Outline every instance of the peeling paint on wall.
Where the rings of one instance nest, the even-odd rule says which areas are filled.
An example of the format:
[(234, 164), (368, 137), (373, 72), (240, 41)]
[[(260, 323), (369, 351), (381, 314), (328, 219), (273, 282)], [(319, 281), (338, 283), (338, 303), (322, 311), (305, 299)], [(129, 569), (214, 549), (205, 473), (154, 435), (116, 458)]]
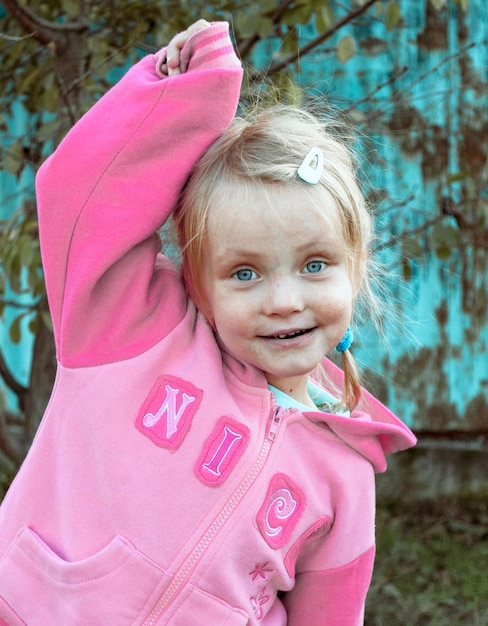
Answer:
[[(358, 44), (357, 55), (344, 66), (330, 58), (330, 45), (300, 63), (300, 82), (316, 91), (324, 90), (334, 105), (352, 109), (366, 137), (364, 144), (369, 197), (383, 198), (377, 212), (377, 223), (384, 250), (380, 256), (391, 273), (408, 277), (406, 283), (396, 280), (390, 285), (393, 301), (384, 308), (395, 319), (394, 308), (400, 309), (401, 321), (392, 323), (389, 343), (382, 345), (374, 332), (365, 328), (355, 352), (376, 394), (418, 431), (488, 431), (488, 287), (487, 283), (488, 225), (488, 20), (485, 0), (471, 0), (466, 15), (451, 2), (438, 12), (428, 1), (401, 0), (402, 25), (389, 33), (380, 21), (363, 21), (350, 29)], [(388, 240), (412, 232), (410, 245), (388, 245)], [(313, 34), (304, 28), (303, 39)], [(368, 94), (376, 94), (368, 102), (363, 102)], [(401, 256), (411, 249), (411, 259)], [(354, 102), (362, 102), (358, 110), (354, 110)]]

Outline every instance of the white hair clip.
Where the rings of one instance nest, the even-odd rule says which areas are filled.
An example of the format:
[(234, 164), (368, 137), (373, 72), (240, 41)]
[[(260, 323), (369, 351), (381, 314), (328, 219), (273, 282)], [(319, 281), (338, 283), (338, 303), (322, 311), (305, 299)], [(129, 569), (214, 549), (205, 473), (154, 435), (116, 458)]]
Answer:
[(324, 156), (320, 147), (312, 147), (306, 155), (297, 171), (297, 175), (304, 181), (310, 184), (317, 184), (319, 181), (323, 170), (324, 162)]

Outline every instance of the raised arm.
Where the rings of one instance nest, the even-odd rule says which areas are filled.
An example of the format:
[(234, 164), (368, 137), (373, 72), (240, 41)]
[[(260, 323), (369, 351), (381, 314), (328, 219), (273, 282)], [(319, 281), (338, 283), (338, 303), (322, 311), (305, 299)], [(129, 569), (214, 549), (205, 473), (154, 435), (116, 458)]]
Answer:
[[(176, 278), (174, 272), (155, 266), (160, 244), (156, 232), (171, 212), (194, 163), (212, 142), (223, 132), (234, 116), (239, 96), (242, 71), (231, 44), (226, 23), (213, 23), (195, 28), (168, 47), (169, 59), (165, 51), (145, 57), (78, 122), (38, 172), (37, 187), (42, 254), (59, 360), (69, 366), (91, 365), (133, 356), (154, 344), (180, 320), (187, 308), (184, 293), (170, 289)], [(160, 303), (169, 288), (173, 302), (161, 312)], [(177, 63), (168, 73), (168, 64), (174, 63), (175, 51)]]

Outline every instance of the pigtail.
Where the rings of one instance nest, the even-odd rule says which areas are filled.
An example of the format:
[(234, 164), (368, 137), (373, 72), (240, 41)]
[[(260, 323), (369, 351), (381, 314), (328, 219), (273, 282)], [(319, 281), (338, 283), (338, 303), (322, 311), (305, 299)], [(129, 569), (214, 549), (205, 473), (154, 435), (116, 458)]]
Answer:
[(341, 353), (342, 361), (342, 365), (344, 373), (344, 381), (342, 395), (342, 403), (351, 411), (359, 403), (361, 396), (361, 384), (359, 371), (356, 362), (349, 349), (347, 349)]

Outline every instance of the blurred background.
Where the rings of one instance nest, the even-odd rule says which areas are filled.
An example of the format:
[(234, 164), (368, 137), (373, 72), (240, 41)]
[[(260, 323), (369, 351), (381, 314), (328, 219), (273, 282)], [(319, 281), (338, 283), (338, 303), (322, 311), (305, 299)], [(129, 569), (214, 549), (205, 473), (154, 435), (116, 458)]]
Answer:
[(76, 120), (140, 57), (155, 50), (199, 17), (228, 20), (245, 69), (242, 106), (257, 98), (331, 109), (355, 128), (364, 191), (374, 213), (378, 236), (374, 249), (384, 268), (383, 334), (378, 332), (365, 314), (358, 315), (354, 353), (364, 373), (365, 384), (415, 431), (420, 441), (415, 449), (392, 458), (387, 474), (378, 477), (378, 558), (365, 621), (367, 625), (421, 624), (488, 624), (488, 361), (487, 275), (488, 233), (488, 11), (486, 0), (215, 0), (211, 2), (91, 0), (0, 0), (0, 498), (15, 475), (36, 431), (51, 390), (55, 373), (55, 357), (39, 252), (34, 187), (35, 172)]

